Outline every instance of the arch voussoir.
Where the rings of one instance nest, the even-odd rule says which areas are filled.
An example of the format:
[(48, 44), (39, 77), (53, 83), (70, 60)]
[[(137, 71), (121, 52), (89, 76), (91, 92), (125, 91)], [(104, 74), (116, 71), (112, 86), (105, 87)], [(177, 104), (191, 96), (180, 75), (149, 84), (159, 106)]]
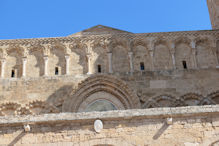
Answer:
[(73, 94), (67, 99), (66, 100), (63, 105), (63, 111), (66, 112), (78, 112), (78, 110), (81, 104), (91, 95), (98, 92), (104, 92), (109, 94), (118, 99), (121, 103), (125, 109), (136, 109), (141, 107), (140, 102), (138, 98), (132, 91), (125, 82), (120, 79), (113, 77), (109, 75), (97, 75), (88, 78), (81, 82), (78, 87), (77, 91)]

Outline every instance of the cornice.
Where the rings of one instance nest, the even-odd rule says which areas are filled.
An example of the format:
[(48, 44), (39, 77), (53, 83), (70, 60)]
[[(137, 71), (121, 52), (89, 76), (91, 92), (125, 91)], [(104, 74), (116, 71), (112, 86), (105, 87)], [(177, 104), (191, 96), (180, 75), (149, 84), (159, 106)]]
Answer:
[(109, 34), (82, 35), (78, 35), (67, 37), (62, 37), (46, 38), (42, 38), (24, 39), (20, 39), (4, 40), (0, 40), (0, 46), (15, 45), (20, 45), (25, 46), (32, 45), (47, 44), (51, 44), (59, 42), (62, 43), (71, 43), (75, 41), (86, 41), (93, 40), (98, 39), (96, 40), (103, 39), (122, 38), (130, 39), (141, 38), (143, 39), (152, 37), (157, 38), (174, 39), (177, 37), (189, 37), (208, 36), (212, 36), (216, 38), (217, 40), (219, 37), (219, 30), (204, 30), (200, 31), (188, 31), (174, 32), (170, 32), (150, 33), (125, 33), (121, 33)]

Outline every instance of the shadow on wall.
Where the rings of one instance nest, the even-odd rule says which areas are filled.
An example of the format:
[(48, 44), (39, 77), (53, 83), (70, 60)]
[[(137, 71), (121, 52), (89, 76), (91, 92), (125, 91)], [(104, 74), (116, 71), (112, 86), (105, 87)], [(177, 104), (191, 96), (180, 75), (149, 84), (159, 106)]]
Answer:
[(22, 139), (22, 136), (23, 138), (25, 136), (25, 132), (23, 130), (18, 136), (13, 139), (13, 141), (9, 142), (11, 143), (7, 145), (10, 146), (14, 146), (18, 141)]
[(167, 123), (164, 123), (163, 125), (156, 133), (153, 137), (154, 140), (157, 140), (166, 130), (169, 126)]
[(67, 85), (63, 86), (57, 90), (51, 95), (50, 95), (46, 101), (46, 103), (47, 103), (54, 106), (58, 109), (59, 109), (60, 112), (62, 112), (62, 105), (65, 99), (69, 97), (72, 92), (74, 92), (73, 86), (71, 85)]

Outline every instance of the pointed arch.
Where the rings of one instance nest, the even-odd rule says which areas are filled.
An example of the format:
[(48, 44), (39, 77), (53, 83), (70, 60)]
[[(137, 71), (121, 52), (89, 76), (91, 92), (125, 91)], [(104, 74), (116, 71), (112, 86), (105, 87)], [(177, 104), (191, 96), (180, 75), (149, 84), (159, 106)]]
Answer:
[(107, 72), (108, 61), (107, 52), (107, 44), (103, 41), (105, 40), (95, 40), (92, 49), (92, 55), (91, 64), (93, 69), (93, 73), (99, 73), (98, 71), (98, 67), (99, 65), (101, 69), (101, 73), (103, 73)]
[(49, 67), (49, 73), (51, 73), (51, 75), (55, 75), (55, 68), (58, 67), (59, 69), (59, 75), (63, 75), (66, 74), (65, 56), (67, 53), (65, 45), (64, 45), (60, 43), (56, 43), (52, 45), (51, 48), (50, 53), (51, 51), (49, 58), (50, 59), (48, 67)]
[(202, 68), (215, 67), (216, 65), (216, 61), (217, 59), (215, 55), (213, 54), (215, 54), (213, 49), (212, 48), (212, 44), (213, 44), (212, 40), (207, 37), (201, 37), (196, 39), (196, 49), (197, 61), (198, 67)]
[(150, 70), (152, 62), (149, 52), (148, 45), (147, 41), (142, 39), (138, 39), (134, 40), (131, 44), (131, 48), (133, 52), (133, 59), (134, 71), (141, 71), (140, 64), (143, 63), (144, 65), (145, 70)]
[[(128, 86), (125, 82), (115, 77), (107, 75), (97, 75), (88, 78), (81, 83), (78, 88), (76, 92), (67, 99), (64, 101), (63, 108), (63, 112), (78, 112), (80, 108), (80, 107), (84, 102), (87, 105), (91, 104), (90, 103), (100, 99), (106, 100), (112, 102), (112, 104), (120, 106), (121, 107), (117, 107), (117, 109), (135, 109), (140, 108), (140, 102), (138, 98)], [(97, 97), (93, 97), (94, 94)], [(88, 100), (91, 99), (93, 100)]]
[(168, 41), (164, 39), (159, 39), (154, 41), (154, 66), (155, 70), (165, 70), (172, 69), (173, 67), (173, 61), (172, 63), (171, 53), (169, 48)]
[(88, 52), (87, 47), (86, 45), (79, 40), (74, 40), (73, 43), (70, 44), (69, 47), (71, 50), (70, 58), (73, 58), (70, 61), (71, 66), (75, 66), (69, 69), (72, 74), (77, 74), (79, 73), (84, 74), (88, 72), (88, 66), (87, 61), (88, 63), (87, 57), (88, 56), (86, 56)]
[(192, 49), (190, 44), (191, 42), (191, 40), (189, 38), (185, 37), (180, 37), (175, 40), (175, 56), (176, 68), (179, 69), (184, 69), (183, 62), (184, 61), (185, 61), (188, 68), (193, 68), (194, 64), (193, 59)]
[(129, 66), (128, 51), (129, 47), (128, 49), (128, 42), (126, 40), (122, 39), (114, 39), (112, 42), (111, 46), (112, 48), (112, 63), (113, 71), (119, 73), (125, 73), (129, 71)]
[(26, 64), (27, 68), (27, 76), (32, 77), (36, 77), (43, 76), (44, 72), (44, 58), (43, 60), (44, 53), (43, 53), (45, 48), (41, 45), (38, 44), (38, 45), (31, 46), (29, 49), (29, 55), (27, 57), (27, 66)]
[(9, 78), (11, 77), (11, 73), (13, 69), (15, 73), (15, 77), (21, 77), (22, 75), (22, 57), (24, 57), (24, 48), (19, 46), (20, 45), (16, 45), (12, 46), (9, 46), (8, 50), (7, 48), (7, 53), (5, 69), (5, 75), (8, 79)]

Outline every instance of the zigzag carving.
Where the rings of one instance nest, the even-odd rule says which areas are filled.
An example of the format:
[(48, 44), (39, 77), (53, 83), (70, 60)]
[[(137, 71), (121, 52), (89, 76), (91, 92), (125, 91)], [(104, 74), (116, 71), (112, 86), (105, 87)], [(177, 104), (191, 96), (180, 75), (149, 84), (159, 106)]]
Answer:
[[(146, 101), (144, 102), (146, 103), (142, 104), (142, 108), (149, 108), (170, 107), (188, 106), (205, 105), (210, 105), (219, 104), (219, 91), (215, 91), (217, 92), (213, 92), (205, 97), (199, 94), (195, 93), (189, 93), (179, 97), (180, 98), (171, 95), (165, 94), (153, 97), (152, 97)], [(22, 105), (18, 103), (10, 102), (0, 104), (0, 116), (21, 115), (33, 115), (49, 113), (60, 113), (59, 109), (52, 105), (44, 101), (38, 100), (34, 101), (32, 101), (27, 104), (23, 106)], [(86, 80), (82, 82), (81, 83), (79, 87), (79, 88), (83, 88), (86, 84)]]

